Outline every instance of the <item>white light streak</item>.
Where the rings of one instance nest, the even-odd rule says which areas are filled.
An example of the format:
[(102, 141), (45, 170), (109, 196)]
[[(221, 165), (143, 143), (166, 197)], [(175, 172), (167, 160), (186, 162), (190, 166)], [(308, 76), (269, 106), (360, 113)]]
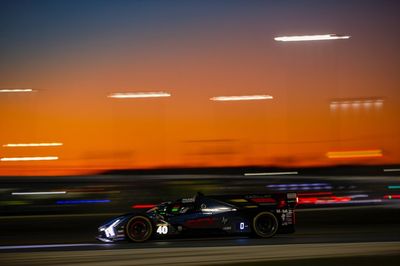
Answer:
[(273, 99), (273, 96), (267, 95), (245, 95), (243, 96), (218, 96), (210, 98), (210, 100), (215, 101), (234, 101), (251, 100), (266, 100)]
[(68, 192), (64, 191), (49, 191), (47, 192), (13, 192), (10, 194), (15, 195), (52, 195), (61, 194), (65, 194)]
[(382, 171), (387, 172), (400, 172), (400, 169), (385, 169)]
[(58, 248), (73, 247), (77, 247), (96, 246), (107, 246), (110, 244), (91, 244), (87, 243), (89, 244), (58, 244), (38, 245), (30, 245), (10, 246), (0, 246), (0, 250), (4, 250), (23, 249), (33, 249), (52, 248)]
[(58, 160), (58, 157), (56, 156), (48, 156), (46, 157), (5, 157), (0, 159), (0, 161), (45, 161), (54, 160)]
[(122, 99), (126, 98), (151, 98), (166, 97), (170, 97), (171, 95), (170, 93), (164, 92), (129, 92), (125, 93), (113, 93), (107, 97), (112, 98)]
[(277, 41), (289, 42), (292, 41), (310, 41), (329, 40), (348, 39), (352, 36), (339, 35), (335, 34), (323, 34), (321, 35), (313, 35), (293, 36), (289, 36), (275, 37), (274, 40)]
[(284, 175), (296, 175), (299, 173), (296, 171), (293, 171), (289, 172), (274, 172), (258, 173), (244, 173), (245, 176), (263, 176)]
[(61, 146), (64, 144), (62, 143), (12, 143), (8, 144), (4, 144), (3, 147), (46, 147), (57, 146)]
[(218, 213), (222, 212), (235, 211), (237, 210), (232, 208), (226, 207), (221, 207), (217, 208), (205, 208), (201, 209), (203, 213), (204, 212), (220, 212)]
[(19, 93), (28, 92), (32, 92), (35, 90), (31, 89), (0, 89), (0, 93)]
[(356, 195), (352, 195), (348, 196), (352, 199), (357, 198), (366, 198), (369, 196), (366, 194), (354, 194)]
[(376, 107), (374, 108), (379, 109), (383, 106), (385, 100), (381, 99), (375, 99), (377, 98), (373, 99), (364, 99), (344, 100), (335, 100), (330, 102), (330, 107), (331, 111), (337, 111), (339, 107), (343, 110), (346, 110), (350, 108), (356, 110), (363, 108), (368, 110), (372, 107)]

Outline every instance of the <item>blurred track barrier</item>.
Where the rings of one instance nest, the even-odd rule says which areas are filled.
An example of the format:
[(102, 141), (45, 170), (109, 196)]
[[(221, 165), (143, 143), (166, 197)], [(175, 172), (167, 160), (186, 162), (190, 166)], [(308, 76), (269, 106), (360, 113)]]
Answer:
[(160, 202), (193, 195), (199, 191), (209, 195), (262, 193), (289, 192), (297, 192), (299, 196), (299, 209), (304, 208), (347, 206), (357, 206), (383, 204), (391, 206), (400, 204), (399, 192), (400, 177), (391, 173), (386, 176), (334, 176), (316, 176), (302, 174), (274, 176), (264, 175), (246, 176), (242, 174), (234, 175), (199, 175), (110, 175), (62, 177), (38, 177), (32, 178), (14, 177), (10, 179), (0, 179), (1, 188), (0, 193), (0, 210), (3, 215), (18, 215), (91, 213), (124, 212), (131, 212), (133, 206), (149, 206)]

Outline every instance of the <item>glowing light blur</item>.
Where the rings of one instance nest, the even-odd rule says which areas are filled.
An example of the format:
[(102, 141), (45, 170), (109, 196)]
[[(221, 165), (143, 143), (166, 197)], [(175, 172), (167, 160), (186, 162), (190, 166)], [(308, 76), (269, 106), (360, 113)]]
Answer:
[(311, 41), (330, 40), (348, 39), (352, 36), (341, 35), (333, 34), (323, 34), (321, 35), (313, 35), (293, 36), (289, 36), (275, 37), (274, 40), (277, 41), (289, 42), (304, 41)]
[(332, 187), (330, 184), (326, 183), (302, 183), (298, 184), (275, 184), (267, 185), (268, 188), (271, 189), (283, 191), (290, 190), (315, 190), (332, 189)]
[(342, 110), (346, 110), (350, 108), (356, 110), (361, 108), (368, 109), (374, 107), (378, 109), (382, 107), (384, 102), (384, 100), (383, 99), (375, 98), (367, 98), (369, 99), (364, 99), (344, 100), (337, 100), (331, 101), (330, 106), (331, 111)]
[(353, 200), (346, 202), (343, 203), (350, 204), (375, 204), (380, 203), (383, 201), (380, 199), (364, 199), (360, 200)]
[(227, 207), (220, 207), (218, 208), (205, 208), (201, 209), (203, 213), (204, 212), (221, 212), (236, 211), (236, 209)]
[(0, 161), (43, 161), (56, 160), (60, 159), (56, 156), (49, 156), (45, 157), (8, 157), (0, 158)]
[(400, 194), (393, 194), (389, 195), (385, 195), (384, 198), (387, 199), (400, 199)]
[(244, 173), (245, 176), (260, 176), (277, 175), (296, 175), (299, 173), (296, 171), (293, 171), (289, 172), (273, 172), (257, 173)]
[(400, 169), (385, 169), (382, 171), (387, 172), (400, 172)]
[(389, 188), (387, 189), (400, 189), (400, 185), (391, 185), (387, 187)]
[(298, 204), (301, 205), (305, 204), (306, 205), (318, 205), (341, 204), (375, 204), (383, 201), (380, 199), (369, 199), (369, 194), (356, 194), (344, 196), (337, 196), (332, 193), (334, 192), (311, 192), (307, 193), (298, 193)]
[(255, 100), (266, 100), (273, 99), (273, 96), (267, 95), (245, 95), (243, 96), (218, 96), (210, 98), (210, 100), (215, 101), (238, 101)]
[(133, 205), (132, 208), (137, 209), (147, 209), (152, 208), (156, 206), (155, 204), (135, 204), (137, 205)]
[(92, 200), (60, 200), (55, 203), (60, 205), (79, 204), (83, 204), (100, 203), (108, 203), (112, 201), (107, 199), (103, 199), (97, 200), (98, 199), (94, 199)]
[(64, 191), (50, 191), (48, 192), (13, 192), (10, 194), (15, 195), (52, 195), (61, 194), (65, 194), (68, 192)]
[(62, 143), (12, 143), (8, 144), (4, 144), (3, 147), (44, 147), (57, 146), (61, 146), (64, 144)]
[(370, 197), (366, 194), (356, 194), (348, 196), (352, 198), (350, 199), (361, 198), (366, 198)]
[(17, 93), (32, 92), (35, 90), (31, 89), (0, 89), (0, 93)]
[(52, 248), (56, 248), (75, 247), (79, 247), (98, 246), (107, 246), (107, 244), (48, 244), (44, 245), (29, 245), (9, 246), (0, 246), (0, 250), (17, 249), (33, 249)]
[(377, 157), (382, 157), (383, 155), (381, 150), (377, 149), (378, 150), (363, 150), (349, 151), (331, 152), (327, 152), (326, 155), (329, 159), (333, 159), (352, 158), (358, 158)]
[(299, 205), (304, 204), (331, 204), (342, 203), (346, 203), (351, 201), (351, 198), (349, 197), (329, 196), (327, 197), (321, 197), (323, 198), (317, 197), (304, 197), (306, 198), (299, 197), (298, 203)]
[(125, 93), (114, 93), (108, 96), (110, 98), (124, 99), (127, 98), (153, 98), (166, 97), (170, 97), (171, 95), (170, 93), (164, 92), (129, 92)]
[(229, 201), (234, 202), (240, 203), (244, 203), (249, 202), (245, 199), (232, 199)]

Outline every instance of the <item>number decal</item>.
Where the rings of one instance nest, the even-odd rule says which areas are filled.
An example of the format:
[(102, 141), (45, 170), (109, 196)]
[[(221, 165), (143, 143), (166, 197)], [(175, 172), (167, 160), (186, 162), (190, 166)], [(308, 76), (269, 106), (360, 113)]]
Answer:
[(158, 226), (158, 228), (156, 232), (159, 234), (167, 234), (168, 232), (168, 226), (164, 225), (160, 226)]
[(242, 221), (240, 224), (240, 230), (243, 230), (245, 227), (245, 225)]

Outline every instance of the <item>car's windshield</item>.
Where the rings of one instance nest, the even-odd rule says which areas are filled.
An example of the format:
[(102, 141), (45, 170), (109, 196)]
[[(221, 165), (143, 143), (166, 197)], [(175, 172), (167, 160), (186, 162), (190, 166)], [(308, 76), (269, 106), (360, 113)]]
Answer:
[(195, 206), (196, 196), (192, 196), (194, 197), (186, 198), (182, 198), (172, 202), (164, 202), (148, 210), (147, 213), (158, 212), (156, 213), (163, 214), (172, 214), (185, 213), (190, 212), (195, 210)]

